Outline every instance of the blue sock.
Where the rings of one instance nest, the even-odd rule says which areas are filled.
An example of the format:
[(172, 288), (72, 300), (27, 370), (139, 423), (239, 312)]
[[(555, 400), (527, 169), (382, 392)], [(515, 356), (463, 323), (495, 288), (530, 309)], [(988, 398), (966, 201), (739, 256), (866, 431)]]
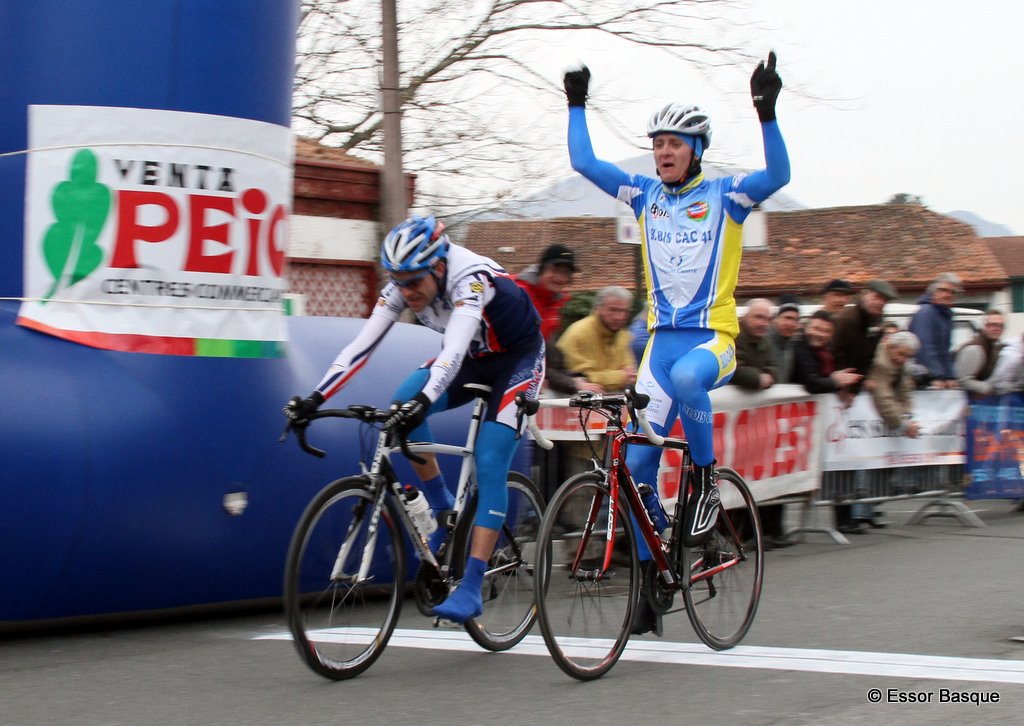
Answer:
[(433, 614), (461, 624), (469, 619), (477, 617), (483, 613), (483, 607), (481, 593), (483, 578), (487, 568), (487, 563), (477, 557), (469, 557), (463, 579), (454, 592), (443, 602), (432, 609)]
[(425, 495), (428, 503), (435, 514), (441, 511), (454, 508), (454, 497), (447, 487), (443, 474), (439, 475), (429, 480), (423, 481), (421, 488)]

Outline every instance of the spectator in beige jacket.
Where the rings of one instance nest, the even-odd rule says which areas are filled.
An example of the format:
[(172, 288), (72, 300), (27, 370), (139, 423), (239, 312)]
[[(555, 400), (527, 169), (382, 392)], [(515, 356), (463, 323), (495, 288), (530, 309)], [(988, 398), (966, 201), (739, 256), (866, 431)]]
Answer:
[(889, 428), (904, 436), (915, 439), (920, 433), (919, 424), (913, 420), (912, 395), (915, 386), (912, 376), (906, 369), (906, 363), (918, 351), (920, 344), (916, 335), (908, 331), (898, 331), (890, 336), (878, 349), (868, 374), (866, 388), (869, 390), (878, 412)]

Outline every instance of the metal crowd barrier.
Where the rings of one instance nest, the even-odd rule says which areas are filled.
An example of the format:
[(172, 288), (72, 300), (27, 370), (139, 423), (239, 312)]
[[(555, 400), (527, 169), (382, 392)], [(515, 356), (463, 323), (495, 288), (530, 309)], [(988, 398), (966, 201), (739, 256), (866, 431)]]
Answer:
[(788, 531), (787, 535), (807, 533), (824, 533), (840, 544), (849, 544), (848, 540), (830, 524), (824, 525), (810, 523), (812, 517), (821, 518), (813, 512), (813, 508), (830, 507), (846, 504), (875, 504), (898, 500), (915, 499), (929, 500), (909, 518), (907, 524), (919, 524), (931, 517), (956, 517), (966, 526), (982, 528), (987, 525), (961, 501), (965, 472), (964, 464), (950, 464), (850, 471), (823, 471), (820, 491), (805, 498), (788, 498), (780, 502), (805, 504), (800, 526)]

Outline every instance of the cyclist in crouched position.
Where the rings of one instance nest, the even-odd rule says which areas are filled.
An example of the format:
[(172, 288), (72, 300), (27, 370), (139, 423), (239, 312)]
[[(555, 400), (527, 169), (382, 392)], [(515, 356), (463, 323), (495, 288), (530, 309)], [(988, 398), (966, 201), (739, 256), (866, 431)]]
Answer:
[[(788, 156), (775, 116), (775, 103), (782, 86), (774, 52), (754, 70), (750, 83), (753, 102), (761, 123), (766, 169), (713, 180), (706, 179), (701, 170), (701, 158), (712, 142), (709, 116), (695, 104), (671, 103), (653, 113), (647, 125), (658, 178), (629, 174), (608, 162), (595, 158), (584, 114), (591, 72), (585, 67), (565, 74), (564, 85), (569, 107), (568, 147), (572, 167), (602, 190), (631, 206), (639, 223), (647, 292), (649, 340), (638, 372), (637, 389), (652, 396), (646, 414), (657, 433), (667, 434), (679, 416), (690, 447), (694, 467), (689, 474), (693, 493), (686, 510), (683, 533), (686, 546), (698, 546), (714, 530), (720, 499), (714, 482), (713, 419), (709, 391), (728, 382), (736, 368), (734, 340), (738, 329), (734, 291), (737, 283), (742, 249), (742, 226), (753, 207), (787, 184), (791, 175)], [(631, 447), (626, 461), (637, 482), (650, 484), (653, 490), (645, 504), (657, 514), (659, 531), (668, 525), (657, 499), (657, 472), (661, 450), (654, 447)], [(633, 632), (660, 631), (660, 619), (643, 598)], [(642, 560), (651, 557), (643, 546)]]
[[(488, 561), (506, 515), (508, 470), (518, 443), (515, 395), (522, 390), (529, 399), (537, 396), (544, 374), (544, 347), (537, 314), (527, 295), (498, 264), (465, 248), (451, 244), (441, 223), (430, 217), (412, 217), (395, 227), (384, 239), (380, 261), (390, 276), (370, 317), (352, 342), (343, 348), (315, 390), (307, 398), (293, 397), (283, 411), (297, 426), (309, 421), (306, 417), (340, 389), (360, 370), (407, 306), (424, 325), (443, 334), (439, 355), (415, 371), (399, 386), (394, 398), (403, 401), (387, 423), (417, 441), (434, 441), (426, 419), (430, 414), (469, 403), (473, 396), (462, 389), (465, 383), (482, 383), (491, 387), (486, 416), (480, 428), (475, 455), (478, 501), (468, 563), (461, 584), (432, 612), (460, 624), (483, 613), (481, 588)], [(433, 512), (451, 509), (455, 503), (434, 457), (429, 456), (426, 464), (413, 464)], [(440, 529), (430, 544), (436, 548), (444, 534)]]

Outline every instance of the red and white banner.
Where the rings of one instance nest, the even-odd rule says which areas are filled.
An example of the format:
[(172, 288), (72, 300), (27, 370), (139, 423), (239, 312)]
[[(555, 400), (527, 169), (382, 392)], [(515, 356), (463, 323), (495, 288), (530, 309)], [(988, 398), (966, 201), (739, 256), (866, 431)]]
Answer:
[(74, 106), (31, 106), (25, 211), (25, 289), (19, 324), (99, 348), (171, 354), (255, 357), (280, 355), (286, 332), (282, 301), (289, 211), (291, 207), (293, 139), (289, 128), (246, 119), (162, 110)]
[[(780, 385), (762, 392), (748, 392), (730, 385), (711, 392), (714, 415), (714, 449), (719, 465), (735, 469), (750, 485), (757, 499), (764, 500), (818, 489), (823, 419), (818, 398), (809, 396), (801, 386)], [(579, 440), (583, 438), (578, 409), (541, 408), (536, 419), (544, 436), (552, 440)], [(681, 453), (667, 449), (662, 457), (659, 473), (659, 492), (666, 503), (675, 502), (680, 478)], [(590, 418), (587, 430), (598, 435), (604, 432), (603, 419), (595, 415)], [(681, 425), (677, 422), (671, 436), (682, 437)]]
[[(735, 469), (747, 481), (759, 501), (818, 490), (822, 470), (839, 471), (910, 466), (959, 464), (965, 461), (965, 423), (967, 400), (962, 391), (914, 391), (914, 418), (921, 426), (921, 435), (913, 440), (889, 430), (881, 419), (869, 394), (860, 394), (849, 408), (844, 409), (835, 395), (810, 396), (800, 385), (779, 385), (762, 392), (748, 392), (731, 385), (711, 392), (714, 415), (714, 449), (719, 465)], [(554, 441), (583, 440), (578, 409), (541, 408), (536, 421), (546, 437)], [(681, 454), (677, 451), (665, 450), (659, 473), (659, 490), (666, 503), (676, 500)], [(594, 415), (587, 424), (591, 436), (604, 433), (604, 419)], [(671, 435), (682, 439), (682, 430), (678, 420)]]

